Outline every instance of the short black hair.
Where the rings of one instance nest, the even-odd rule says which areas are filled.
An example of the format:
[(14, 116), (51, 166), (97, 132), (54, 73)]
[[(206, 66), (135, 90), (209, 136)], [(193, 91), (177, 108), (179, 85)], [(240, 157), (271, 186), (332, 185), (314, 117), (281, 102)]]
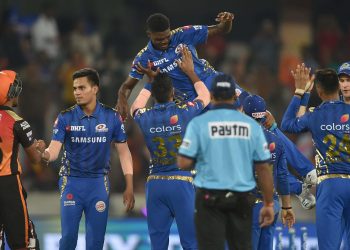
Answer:
[(99, 75), (97, 71), (95, 69), (89, 68), (84, 68), (74, 72), (72, 76), (73, 80), (73, 81), (78, 78), (84, 77), (88, 77), (87, 78), (89, 82), (92, 86), (95, 85), (99, 87), (100, 81)]
[(168, 17), (161, 13), (156, 13), (149, 16), (146, 22), (147, 27), (147, 31), (152, 32), (162, 32), (170, 28), (170, 22)]
[(173, 90), (173, 86), (171, 78), (165, 73), (159, 73), (155, 78), (153, 82), (152, 81), (151, 90), (152, 96), (155, 98), (158, 103), (164, 103), (168, 102)]
[(328, 68), (329, 69), (325, 69), (317, 70), (315, 76), (315, 84), (319, 85), (323, 90), (326, 94), (331, 94), (335, 93), (339, 91), (339, 81), (338, 76), (335, 70)]

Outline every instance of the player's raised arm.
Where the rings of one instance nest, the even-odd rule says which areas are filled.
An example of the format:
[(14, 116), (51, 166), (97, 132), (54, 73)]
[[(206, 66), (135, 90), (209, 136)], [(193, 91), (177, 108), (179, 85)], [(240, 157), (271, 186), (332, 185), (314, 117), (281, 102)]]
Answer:
[(140, 80), (128, 76), (128, 78), (124, 81), (119, 89), (118, 94), (118, 99), (117, 103), (116, 108), (121, 116), (124, 121), (127, 117), (128, 109), (128, 105), (127, 101), (133, 89), (139, 81)]
[(196, 100), (201, 100), (199, 101), (203, 102), (203, 106), (205, 107), (209, 104), (210, 100), (210, 93), (208, 89), (195, 72), (194, 67), (192, 55), (190, 51), (187, 47), (183, 46), (181, 50), (182, 56), (181, 60), (177, 60), (177, 63), (181, 69), (190, 79), (194, 85), (195, 91), (196, 89), (197, 96)]
[(225, 34), (230, 32), (232, 28), (232, 23), (234, 18), (234, 14), (229, 12), (220, 12), (217, 16), (215, 20), (218, 24), (210, 26), (208, 26), (208, 36), (211, 36), (219, 34)]

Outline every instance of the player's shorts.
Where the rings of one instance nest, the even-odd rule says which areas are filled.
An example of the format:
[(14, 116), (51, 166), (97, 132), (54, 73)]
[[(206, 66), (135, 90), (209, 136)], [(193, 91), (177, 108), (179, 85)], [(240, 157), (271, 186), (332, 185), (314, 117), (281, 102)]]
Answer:
[(22, 185), (19, 175), (10, 175), (6, 176), (0, 176), (0, 222), (3, 224), (7, 242), (11, 249), (15, 249), (24, 248), (28, 247), (29, 241), (29, 221), (27, 208), (26, 199), (27, 194)]

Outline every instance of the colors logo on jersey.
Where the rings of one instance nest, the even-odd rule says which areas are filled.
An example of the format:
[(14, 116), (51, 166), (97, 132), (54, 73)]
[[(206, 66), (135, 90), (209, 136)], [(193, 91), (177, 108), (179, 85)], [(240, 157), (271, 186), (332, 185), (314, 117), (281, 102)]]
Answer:
[(182, 48), (187, 47), (185, 44), (180, 43), (176, 48), (175, 51), (176, 54), (179, 54), (180, 53)]
[(334, 123), (330, 124), (322, 124), (320, 127), (320, 129), (324, 131), (324, 130), (333, 131), (349, 131), (350, 129), (350, 124), (348, 123), (349, 119), (349, 114), (345, 114), (340, 117), (340, 123), (343, 123), (341, 124)]
[(106, 208), (106, 206), (105, 202), (101, 201), (98, 201), (95, 206), (96, 210), (99, 212), (104, 212)]
[(349, 119), (349, 114), (345, 114), (341, 116), (340, 121), (342, 123), (344, 123), (348, 121)]
[(170, 117), (170, 124), (173, 125), (177, 123), (178, 121), (178, 115), (174, 115)]

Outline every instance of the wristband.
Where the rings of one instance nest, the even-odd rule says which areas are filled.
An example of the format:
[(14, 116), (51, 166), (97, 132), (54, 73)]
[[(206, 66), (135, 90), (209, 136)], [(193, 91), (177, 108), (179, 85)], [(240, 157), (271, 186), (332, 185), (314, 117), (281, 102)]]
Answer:
[(290, 207), (280, 207), (284, 210), (288, 210), (292, 209), (291, 205)]
[(305, 90), (303, 89), (298, 89), (298, 87), (295, 91), (295, 95), (298, 95), (303, 96), (305, 92)]
[(310, 92), (305, 92), (301, 99), (300, 105), (303, 106), (307, 106), (308, 104), (308, 103), (310, 96)]

